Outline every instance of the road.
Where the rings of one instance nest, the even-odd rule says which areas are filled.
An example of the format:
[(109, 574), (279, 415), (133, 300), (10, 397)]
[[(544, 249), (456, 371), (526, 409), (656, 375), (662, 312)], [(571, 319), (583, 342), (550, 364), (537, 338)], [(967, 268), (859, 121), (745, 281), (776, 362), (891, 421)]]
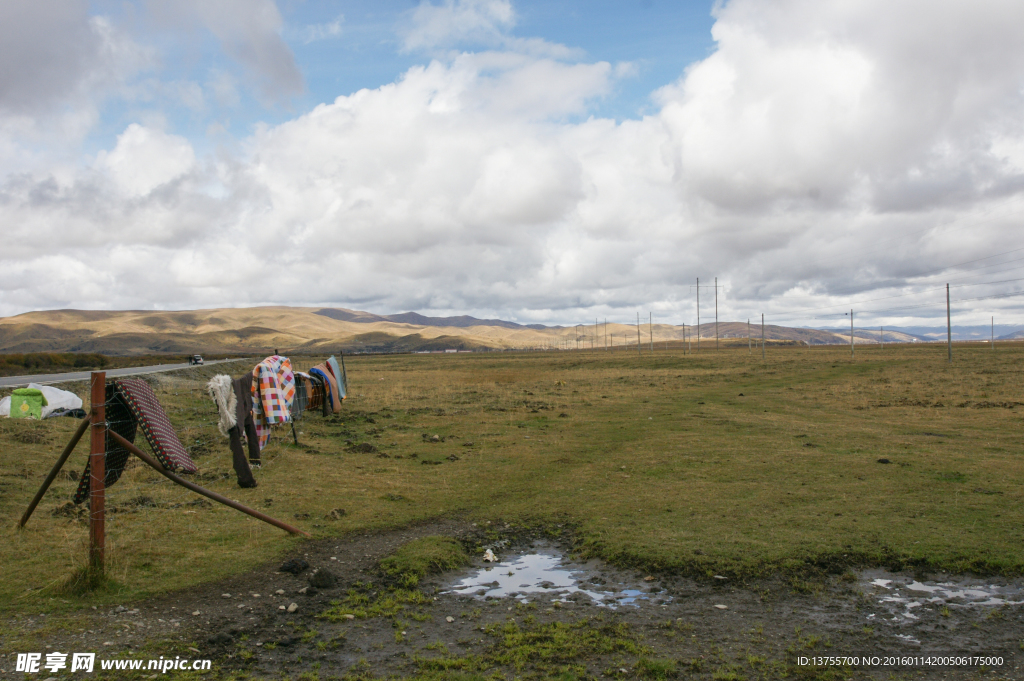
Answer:
[[(76, 381), (89, 380), (91, 371), (53, 374), (44, 374), (20, 376), (0, 377), (0, 387), (17, 387), (24, 386), (29, 383), (48, 384)], [(163, 372), (186, 368), (193, 366), (187, 363), (165, 364), (142, 367), (134, 367), (106, 370), (107, 378), (147, 374)], [(238, 361), (233, 359), (207, 361), (204, 365), (211, 365), (220, 363)]]

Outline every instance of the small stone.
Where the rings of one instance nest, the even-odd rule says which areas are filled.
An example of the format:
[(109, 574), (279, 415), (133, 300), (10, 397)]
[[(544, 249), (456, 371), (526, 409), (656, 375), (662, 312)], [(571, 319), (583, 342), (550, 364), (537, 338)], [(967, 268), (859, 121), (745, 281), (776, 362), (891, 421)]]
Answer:
[(643, 578), (644, 581), (648, 581), (648, 582), (656, 580), (655, 579), (655, 577), (648, 575)]
[(298, 604), (293, 602), (287, 608), (287, 612), (292, 613), (296, 612), (299, 608)]
[(227, 599), (229, 599), (233, 596), (229, 593), (224, 593), (220, 595), (222, 596), (220, 597)]
[(713, 606), (717, 609), (724, 610), (728, 609), (728, 606), (723, 604), (716, 604)]
[(347, 620), (354, 620), (355, 618), (356, 617), (352, 614), (346, 614), (342, 617)]
[(247, 607), (244, 603), (243, 604), (239, 604), (236, 606), (238, 609), (242, 609), (246, 607)]
[(192, 614), (194, 616), (198, 616), (201, 614), (200, 611), (196, 610), (197, 611), (193, 611)]
[(300, 589), (298, 591), (299, 594), (305, 594), (308, 592), (309, 588), (308, 586)]
[(714, 577), (713, 578), (717, 580), (727, 580), (727, 577), (719, 575), (714, 575)]
[(253, 593), (251, 594), (253, 598), (259, 598), (262, 596), (258, 593)]
[(447, 622), (450, 623), (454, 622), (454, 618), (451, 616), (447, 616), (446, 619)]
[(282, 605), (281, 605), (277, 608), (280, 610), (286, 610), (286, 606)]
[(102, 644), (105, 646), (110, 646), (114, 645), (114, 643), (109, 641)]
[(285, 590), (283, 589), (279, 589), (274, 592), (278, 595), (283, 595), (285, 594)]

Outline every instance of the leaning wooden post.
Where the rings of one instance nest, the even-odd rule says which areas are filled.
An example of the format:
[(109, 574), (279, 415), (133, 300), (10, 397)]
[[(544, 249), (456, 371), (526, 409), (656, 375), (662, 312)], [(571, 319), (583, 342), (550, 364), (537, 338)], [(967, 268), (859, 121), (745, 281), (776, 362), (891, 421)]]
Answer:
[(241, 504), (237, 502), (182, 478), (167, 470), (155, 459), (147, 454), (113, 430), (109, 432), (113, 440), (138, 457), (157, 472), (174, 482), (197, 493), (263, 521), (280, 528), (292, 534), (300, 534), (309, 537), (308, 533)]
[(87, 417), (81, 420), (78, 428), (56, 462), (24, 513), (19, 523), (19, 527), (24, 527), (34, 511), (36, 507), (56, 477), (86, 431), (90, 424), (91, 418)]
[(105, 397), (105, 372), (91, 372), (91, 438), (90, 461), (90, 546), (89, 564), (91, 569), (103, 572), (104, 568), (105, 538), (105, 454), (106, 446)]

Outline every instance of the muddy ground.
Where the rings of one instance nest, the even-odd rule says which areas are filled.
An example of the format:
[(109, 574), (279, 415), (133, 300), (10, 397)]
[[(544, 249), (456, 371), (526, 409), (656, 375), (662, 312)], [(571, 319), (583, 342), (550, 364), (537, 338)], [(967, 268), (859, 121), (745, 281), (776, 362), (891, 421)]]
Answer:
[[(70, 627), (52, 626), (45, 616), (8, 618), (0, 668), (5, 678), (16, 678), (11, 642), (30, 640), (46, 651), (94, 651), (103, 656), (146, 657), (180, 655), (213, 659), (213, 678), (245, 673), (254, 678), (368, 678), (385, 677), (476, 678), (570, 678), (704, 678), (719, 681), (768, 678), (820, 678), (1023, 679), (1024, 607), (952, 607), (924, 604), (911, 620), (879, 602), (882, 596), (849, 575), (814, 581), (771, 580), (742, 584), (712, 577), (701, 581), (665, 575), (646, 575), (590, 561), (583, 579), (588, 585), (631, 583), (646, 594), (633, 605), (605, 608), (581, 593), (557, 604), (552, 596), (518, 600), (446, 593), (454, 581), (484, 566), (481, 549), (494, 545), (497, 528), (499, 558), (533, 550), (539, 540), (547, 549), (569, 551), (569, 544), (500, 526), (485, 529), (451, 519), (397, 531), (309, 543), (289, 558), (305, 560), (310, 567), (296, 575), (281, 571), (281, 560), (220, 582), (143, 602), (96, 609)], [(430, 577), (419, 585), (424, 603), (408, 603), (383, 616), (328, 619), (322, 613), (354, 594), (371, 606), (389, 593), (376, 568), (380, 560), (408, 541), (433, 534), (458, 538), (473, 550), (473, 567)], [(880, 665), (831, 670), (797, 664), (800, 656), (1002, 656), (1003, 666), (977, 667)], [(310, 575), (319, 568), (336, 576), (337, 584), (327, 588), (310, 587)]]

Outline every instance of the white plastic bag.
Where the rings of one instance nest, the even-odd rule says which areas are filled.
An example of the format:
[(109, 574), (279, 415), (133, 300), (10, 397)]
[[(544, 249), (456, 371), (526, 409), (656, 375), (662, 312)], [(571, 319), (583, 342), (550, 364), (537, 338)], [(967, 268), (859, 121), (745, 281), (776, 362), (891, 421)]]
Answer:
[[(53, 387), (31, 383), (26, 387), (40, 390), (46, 399), (47, 406), (42, 407), (42, 418), (46, 418), (53, 411), (59, 409), (81, 409), (84, 401), (74, 393)], [(7, 396), (0, 400), (0, 416), (10, 417), (11, 396)]]

